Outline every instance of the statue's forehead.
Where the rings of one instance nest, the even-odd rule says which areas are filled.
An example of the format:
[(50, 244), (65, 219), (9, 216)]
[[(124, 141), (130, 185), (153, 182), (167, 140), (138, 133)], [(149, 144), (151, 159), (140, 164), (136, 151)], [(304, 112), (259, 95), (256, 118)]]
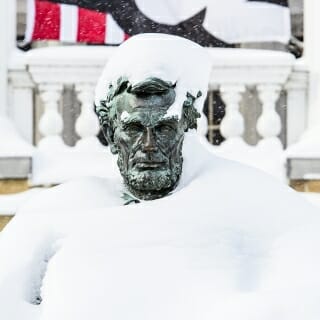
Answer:
[(148, 112), (157, 113), (157, 111), (161, 112), (168, 110), (175, 100), (175, 94), (173, 90), (173, 92), (169, 91), (170, 92), (162, 94), (144, 95), (139, 95), (139, 96), (126, 92), (123, 93), (117, 96), (115, 103), (118, 115), (125, 111), (129, 113), (142, 111), (143, 112)]
[(138, 97), (133, 95), (124, 95), (117, 100), (117, 109), (116, 107), (117, 118), (122, 124), (126, 124), (134, 122), (139, 122), (146, 126), (152, 126), (156, 125), (159, 121), (166, 120), (179, 120), (171, 116), (167, 118), (167, 112), (171, 105), (166, 99), (162, 99), (161, 97), (157, 96), (154, 97), (150, 96), (143, 98)]

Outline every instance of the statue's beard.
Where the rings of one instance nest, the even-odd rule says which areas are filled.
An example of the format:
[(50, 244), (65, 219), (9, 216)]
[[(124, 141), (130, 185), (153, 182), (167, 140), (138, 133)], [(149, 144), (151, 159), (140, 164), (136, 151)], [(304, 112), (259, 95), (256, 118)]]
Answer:
[(124, 169), (122, 156), (119, 154), (118, 164), (120, 169), (121, 174), (124, 180), (125, 185), (132, 194), (138, 198), (144, 200), (152, 200), (160, 198), (165, 196), (169, 193), (174, 190), (178, 183), (181, 175), (182, 170), (182, 166), (183, 160), (181, 156), (173, 163), (167, 168), (156, 169), (152, 169), (141, 171), (134, 168), (126, 170)]

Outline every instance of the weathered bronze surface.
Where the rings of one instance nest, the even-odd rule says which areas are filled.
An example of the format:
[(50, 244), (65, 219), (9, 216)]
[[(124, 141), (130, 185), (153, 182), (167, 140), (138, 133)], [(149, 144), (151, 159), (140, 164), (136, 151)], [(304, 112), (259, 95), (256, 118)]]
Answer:
[(116, 86), (110, 85), (106, 101), (101, 101), (100, 105), (96, 107), (102, 130), (110, 146), (112, 153), (118, 154), (118, 166), (127, 189), (134, 196), (143, 200), (151, 200), (163, 197), (170, 193), (177, 186), (182, 170), (183, 159), (182, 154), (182, 148), (184, 137), (184, 132), (197, 127), (197, 120), (200, 116), (194, 106), (194, 101), (201, 95), (200, 91), (196, 97), (186, 92), (186, 99), (183, 105), (181, 116), (167, 116), (167, 111), (176, 99), (175, 84), (156, 78), (149, 78), (132, 86), (126, 78), (119, 78)]

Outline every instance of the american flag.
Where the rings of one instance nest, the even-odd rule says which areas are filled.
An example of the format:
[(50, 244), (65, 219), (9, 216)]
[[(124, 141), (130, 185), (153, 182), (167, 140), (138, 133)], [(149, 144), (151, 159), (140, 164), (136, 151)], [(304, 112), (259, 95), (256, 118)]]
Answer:
[(62, 42), (72, 43), (81, 42), (97, 44), (119, 44), (126, 40), (128, 36), (119, 26), (113, 18), (111, 14), (100, 12), (79, 7), (75, 5), (60, 4), (47, 1), (35, 0), (27, 0), (27, 28), (25, 38), (26, 43), (38, 40), (58, 40)]
[(290, 13), (287, 0), (159, 0), (155, 1), (151, 0), (27, 0), (28, 6), (28, 19), (25, 39), (27, 43), (36, 40), (57, 40), (74, 43), (81, 42), (99, 44), (120, 44), (130, 36), (141, 33), (155, 32), (173, 34), (184, 37), (197, 42), (201, 45), (211, 47), (224, 47), (243, 42), (257, 42), (276, 41), (288, 43), (291, 35), (290, 26)]

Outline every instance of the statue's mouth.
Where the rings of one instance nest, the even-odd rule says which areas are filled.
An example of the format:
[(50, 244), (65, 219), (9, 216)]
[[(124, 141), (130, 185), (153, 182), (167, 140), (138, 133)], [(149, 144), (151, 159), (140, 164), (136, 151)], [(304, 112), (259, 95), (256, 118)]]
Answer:
[(141, 170), (152, 170), (161, 168), (167, 163), (162, 161), (162, 162), (144, 161), (140, 161), (135, 164), (135, 167)]

